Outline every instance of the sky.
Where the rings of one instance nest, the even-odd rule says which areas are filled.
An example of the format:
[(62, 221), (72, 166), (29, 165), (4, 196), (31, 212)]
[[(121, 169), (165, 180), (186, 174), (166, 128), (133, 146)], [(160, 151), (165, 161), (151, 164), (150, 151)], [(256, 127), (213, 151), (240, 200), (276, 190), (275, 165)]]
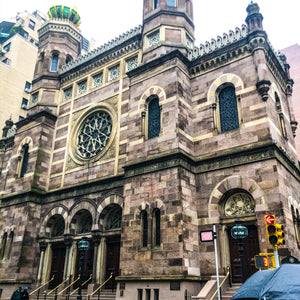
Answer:
[[(38, 10), (46, 14), (50, 7), (54, 5), (65, 5), (73, 8), (75, 7), (81, 17), (81, 23), (80, 28), (83, 35), (86, 39), (94, 38), (96, 41), (96, 46), (100, 46), (134, 27), (142, 24), (142, 18), (143, 0), (62, 0), (0, 0), (0, 21), (8, 20), (19, 12), (26, 11), (31, 12)], [(211, 39), (235, 29), (245, 23), (245, 19), (247, 15), (246, 9), (251, 0), (193, 0), (194, 12), (195, 36), (195, 45), (203, 44)], [(274, 49), (279, 50), (295, 44), (300, 44), (300, 0), (257, 0), (261, 12), (264, 18), (263, 25), (265, 30)]]

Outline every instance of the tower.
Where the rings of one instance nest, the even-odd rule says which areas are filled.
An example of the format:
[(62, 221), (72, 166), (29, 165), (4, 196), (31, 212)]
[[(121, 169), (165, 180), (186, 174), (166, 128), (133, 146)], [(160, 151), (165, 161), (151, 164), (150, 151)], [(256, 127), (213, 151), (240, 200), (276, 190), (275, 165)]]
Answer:
[(192, 0), (144, 0), (143, 19), (143, 62), (147, 62), (175, 49), (179, 49), (182, 53), (186, 55), (188, 50), (189, 49), (193, 48), (194, 38), (193, 7)]
[(81, 51), (82, 45), (82, 36), (79, 29), (80, 21), (80, 17), (76, 10), (65, 6), (58, 5), (50, 8), (48, 12), (49, 20), (39, 31), (39, 42), (38, 57), (35, 69), (30, 107), (28, 114), (29, 115), (36, 112), (41, 109), (36, 107), (47, 106), (55, 115), (58, 93), (60, 87), (59, 78), (61, 67), (66, 64), (77, 58)]

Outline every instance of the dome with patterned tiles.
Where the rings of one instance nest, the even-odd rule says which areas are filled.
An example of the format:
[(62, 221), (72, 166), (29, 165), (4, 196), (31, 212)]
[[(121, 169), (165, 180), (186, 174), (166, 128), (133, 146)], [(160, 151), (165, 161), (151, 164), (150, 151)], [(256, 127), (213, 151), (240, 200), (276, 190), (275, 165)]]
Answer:
[(65, 19), (70, 21), (77, 27), (79, 27), (81, 19), (78, 13), (75, 8), (72, 9), (66, 6), (60, 5), (55, 5), (50, 8), (48, 12), (48, 15), (50, 19)]

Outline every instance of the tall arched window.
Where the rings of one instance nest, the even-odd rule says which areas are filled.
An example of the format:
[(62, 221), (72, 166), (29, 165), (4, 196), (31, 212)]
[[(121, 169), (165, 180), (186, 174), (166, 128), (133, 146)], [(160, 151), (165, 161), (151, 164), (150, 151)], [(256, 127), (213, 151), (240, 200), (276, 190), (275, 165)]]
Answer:
[(7, 244), (7, 252), (5, 251), (6, 252), (5, 257), (5, 258), (9, 259), (11, 255), (12, 247), (14, 236), (14, 231), (11, 231), (9, 235), (9, 238)]
[(52, 72), (56, 72), (58, 68), (58, 60), (59, 56), (58, 53), (53, 53), (52, 56), (50, 71)]
[(224, 132), (239, 128), (239, 121), (238, 112), (237, 101), (235, 92), (235, 88), (232, 86), (226, 86), (220, 91), (219, 96), (219, 102), (220, 120), (221, 132)]
[(159, 209), (155, 209), (153, 213), (153, 230), (154, 242), (154, 246), (159, 247), (161, 243), (161, 228), (160, 224), (161, 222), (161, 214)]
[(147, 247), (148, 243), (148, 220), (147, 213), (144, 209), (142, 212), (141, 210), (141, 222), (142, 238), (142, 247)]
[(24, 177), (24, 176), (27, 171), (29, 158), (29, 154), (28, 149), (29, 151), (29, 146), (30, 145), (26, 144), (25, 145), (24, 144), (22, 148), (21, 165), (20, 176), (21, 178)]
[(5, 232), (2, 237), (1, 246), (1, 259), (5, 258), (4, 257), (5, 250), (7, 241), (7, 232)]
[(158, 0), (153, 0), (153, 9), (156, 9), (158, 6)]
[(159, 136), (161, 128), (161, 114), (158, 96), (154, 95), (149, 97), (148, 110), (148, 139), (154, 138)]

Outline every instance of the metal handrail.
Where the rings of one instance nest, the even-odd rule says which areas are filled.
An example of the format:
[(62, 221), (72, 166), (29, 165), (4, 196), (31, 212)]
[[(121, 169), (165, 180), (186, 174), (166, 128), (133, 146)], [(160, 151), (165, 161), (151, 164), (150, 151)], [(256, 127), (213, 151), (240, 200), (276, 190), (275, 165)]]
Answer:
[(48, 282), (44, 283), (40, 286), (30, 293), (29, 292), (29, 296), (30, 296), (40, 289), (46, 285), (54, 279), (55, 275), (52, 276), (52, 277)]
[[(223, 284), (226, 280), (228, 277), (230, 273), (230, 269), (228, 265), (227, 269), (228, 269), (227, 273), (225, 277), (219, 286), (219, 288), (220, 290)], [(210, 299), (210, 300), (214, 300), (213, 299), (217, 293), (218, 291), (218, 287)]]
[(99, 286), (94, 292), (87, 296), (92, 296), (100, 289), (112, 278), (113, 274), (112, 272), (110, 276), (110, 277)]
[[(92, 276), (92, 274), (90, 274), (90, 276), (85, 282), (80, 285), (83, 286), (88, 282), (91, 280)], [(74, 294), (79, 288), (78, 286), (71, 294), (70, 292), (70, 295)]]
[(59, 295), (64, 292), (64, 291), (70, 287), (76, 282), (80, 279), (80, 275), (79, 275), (76, 280), (75, 280), (66, 287), (61, 291), (57, 294)]
[(48, 293), (46, 294), (48, 295), (52, 293), (52, 292), (56, 290), (68, 280), (69, 280), (69, 277), (62, 282), (56, 287), (53, 289)]

